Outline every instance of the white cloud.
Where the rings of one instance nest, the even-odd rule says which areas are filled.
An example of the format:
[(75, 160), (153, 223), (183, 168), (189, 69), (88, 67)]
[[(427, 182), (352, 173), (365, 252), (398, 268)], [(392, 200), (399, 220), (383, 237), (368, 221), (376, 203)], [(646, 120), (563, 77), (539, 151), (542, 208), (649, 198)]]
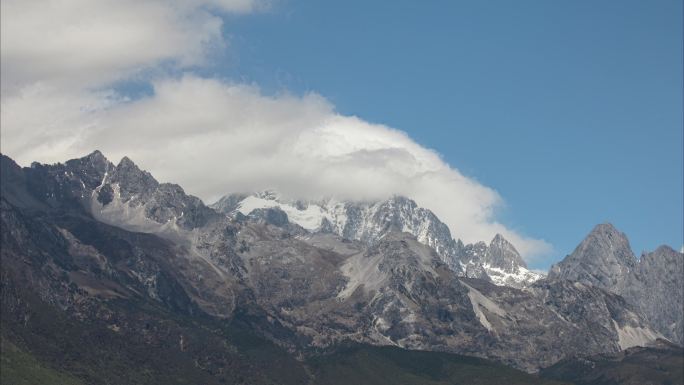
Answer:
[[(220, 12), (251, 12), (264, 4), (243, 0), (194, 3), (178, 0), (170, 2), (117, 0), (97, 2), (83, 1), (45, 2), (55, 9), (51, 16), (34, 10), (24, 1), (11, 0), (2, 2), (3, 85), (8, 78), (15, 88), (2, 91), (2, 150), (24, 165), (31, 161), (56, 162), (100, 149), (112, 160), (127, 155), (161, 180), (179, 183), (188, 191), (209, 201), (229, 192), (274, 188), (290, 196), (313, 198), (330, 195), (352, 199), (379, 199), (395, 194), (407, 195), (434, 212), (451, 227), (453, 234), (467, 242), (491, 239), (495, 233), (504, 233), (528, 259), (551, 251), (548, 243), (521, 235), (497, 222), (495, 210), (502, 200), (495, 191), (467, 177), (443, 161), (437, 153), (416, 143), (406, 133), (350, 116), (340, 115), (326, 99), (316, 94), (265, 96), (255, 87), (187, 74), (181, 77), (155, 76), (152, 95), (131, 101), (106, 88), (108, 82), (122, 80), (141, 70), (154, 70), (161, 62), (172, 61), (177, 69), (202, 63), (207, 45), (222, 45)], [(65, 37), (72, 45), (48, 35)], [(22, 66), (34, 60), (46, 62)]]
[(97, 124), (97, 112), (120, 101), (115, 94), (108, 92), (89, 92), (64, 88), (58, 88), (38, 83), (22, 87), (14, 96), (3, 96), (0, 108), (0, 127), (2, 127), (2, 152), (14, 155), (23, 163), (27, 163), (34, 159), (52, 162), (63, 161), (62, 155), (72, 154), (71, 150), (86, 133)]
[[(550, 250), (545, 242), (524, 237), (495, 221), (494, 210), (501, 200), (496, 192), (466, 177), (443, 161), (436, 153), (417, 144), (403, 132), (348, 116), (339, 115), (324, 98), (314, 94), (298, 97), (288, 95), (266, 97), (253, 87), (187, 75), (178, 79), (166, 79), (154, 83), (154, 95), (137, 101), (122, 102), (102, 96), (96, 105), (104, 108), (79, 113), (78, 105), (84, 101), (77, 98), (70, 104), (61, 97), (37, 102), (26, 100), (25, 111), (9, 115), (3, 125), (10, 128), (24, 126), (25, 121), (9, 122), (9, 118), (31, 116), (28, 110), (34, 105), (52, 106), (56, 112), (67, 111), (61, 123), (52, 122), (48, 131), (59, 145), (32, 149), (27, 145), (39, 139), (34, 134), (25, 140), (26, 146), (13, 152), (23, 163), (31, 160), (56, 161), (81, 155), (98, 147), (114, 160), (127, 155), (162, 180), (178, 182), (190, 192), (210, 200), (229, 192), (275, 188), (287, 195), (313, 198), (332, 195), (353, 199), (378, 199), (401, 193), (413, 198), (421, 205), (431, 209), (449, 225), (455, 235), (468, 242), (491, 239), (496, 232), (504, 233), (527, 258)], [(9, 149), (16, 142), (13, 136)]]
[(215, 11), (244, 13), (263, 8), (265, 3), (248, 0), (207, 0), (201, 1), (179, 0), (49, 0), (36, 1), (17, 0), (3, 0), (1, 4), (1, 35), (3, 94), (13, 92), (30, 83), (57, 83), (67, 88), (96, 87), (166, 62), (185, 67), (203, 63), (208, 53), (225, 45), (221, 32), (222, 20)]

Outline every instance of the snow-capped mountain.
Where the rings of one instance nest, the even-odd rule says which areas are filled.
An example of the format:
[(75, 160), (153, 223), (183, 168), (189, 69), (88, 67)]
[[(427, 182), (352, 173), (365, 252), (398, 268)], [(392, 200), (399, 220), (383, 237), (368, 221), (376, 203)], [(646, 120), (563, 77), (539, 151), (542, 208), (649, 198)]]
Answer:
[(544, 275), (528, 270), (525, 262), (512, 244), (504, 238), (501, 234), (497, 234), (486, 248), (480, 247), (483, 251), (478, 255), (482, 256), (480, 263), (492, 282), (500, 286), (505, 286), (520, 287), (528, 285), (542, 278)]
[(375, 244), (389, 232), (406, 232), (416, 237), (418, 241), (434, 249), (444, 262), (460, 276), (489, 279), (495, 284), (516, 287), (523, 287), (541, 278), (541, 274), (530, 271), (514, 246), (498, 233), (488, 246), (483, 242), (465, 245), (459, 240), (454, 239), (449, 228), (430, 210), (420, 207), (411, 199), (400, 196), (377, 202), (346, 202), (333, 199), (327, 199), (315, 202), (285, 199), (272, 190), (259, 193), (249, 194), (232, 194), (224, 197), (210, 207), (224, 214), (233, 215), (237, 213), (249, 215), (255, 210), (269, 208), (278, 208), (287, 215), (289, 221), (313, 233), (326, 232), (333, 233), (348, 239), (358, 240), (370, 245)]
[(256, 209), (277, 207), (286, 213), (290, 222), (298, 225), (311, 232), (333, 233), (348, 239), (358, 240), (368, 244), (374, 244), (390, 231), (406, 232), (415, 236), (420, 242), (433, 248), (452, 269), (460, 271), (458, 260), (459, 245), (451, 236), (449, 228), (436, 217), (431, 211), (417, 206), (415, 202), (404, 197), (396, 196), (387, 200), (378, 202), (345, 202), (329, 199), (316, 202), (294, 201), (284, 199), (274, 191), (267, 191), (249, 195), (241, 194), (228, 195), (209, 207), (225, 214), (241, 213), (246, 216)]
[[(467, 245), (454, 241), (448, 228), (431, 213), (403, 197), (375, 203), (325, 203), (284, 202), (274, 194), (226, 198), (212, 209), (176, 185), (160, 183), (126, 158), (116, 166), (97, 153), (61, 164), (22, 167), (2, 156), (0, 191), (3, 275), (3, 304), (9, 304), (15, 332), (44, 330), (33, 320), (65, 318), (33, 315), (45, 305), (23, 308), (22, 289), (74, 319), (78, 328), (82, 319), (105, 330), (97, 336), (122, 336), (122, 346), (143, 342), (143, 347), (168, 345), (174, 335), (180, 341), (173, 355), (187, 357), (192, 367), (205, 360), (208, 351), (221, 358), (233, 348), (211, 343), (221, 336), (191, 336), (220, 329), (231, 319), (295, 353), (328, 350), (348, 342), (468, 354), (492, 359), (530, 371), (579, 354), (613, 353), (636, 345), (647, 345), (663, 335), (651, 327), (680, 321), (682, 316), (668, 308), (638, 308), (620, 296), (595, 286), (567, 280), (540, 279), (522, 290), (491, 284), (488, 280), (464, 277), (478, 267), (489, 280), (497, 279), (493, 269), (500, 269), (502, 280), (521, 272), (522, 260), (513, 247), (500, 236), (490, 242)], [(168, 329), (170, 319), (207, 321), (209, 327)], [(669, 261), (680, 256), (663, 249), (649, 258), (649, 266), (664, 258)], [(455, 248), (451, 266), (467, 266), (463, 273), (445, 264), (444, 245)], [(645, 289), (654, 284), (664, 265), (659, 264), (643, 281)], [(157, 308), (174, 315), (151, 322)], [(652, 293), (665, 293), (672, 285), (653, 285)], [(681, 283), (680, 275), (672, 273), (672, 284)], [(234, 214), (225, 216), (215, 210)]]

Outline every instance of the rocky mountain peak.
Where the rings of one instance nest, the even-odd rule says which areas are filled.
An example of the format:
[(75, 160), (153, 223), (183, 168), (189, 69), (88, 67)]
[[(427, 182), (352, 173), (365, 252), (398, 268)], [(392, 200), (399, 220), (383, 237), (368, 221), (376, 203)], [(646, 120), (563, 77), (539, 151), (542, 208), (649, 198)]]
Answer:
[(598, 287), (620, 295), (646, 315), (651, 326), (658, 332), (672, 341), (680, 343), (684, 340), (684, 311), (681, 306), (684, 296), (682, 281), (684, 274), (684, 254), (677, 252), (668, 246), (660, 246), (654, 252), (644, 253), (638, 261), (632, 251), (626, 236), (609, 223), (605, 223), (596, 226), (570, 255), (551, 268), (548, 276), (550, 280), (565, 279)]
[(609, 250), (616, 252), (618, 257), (622, 257), (626, 261), (630, 261), (634, 260), (627, 236), (610, 223), (603, 223), (595, 226), (578, 247), (580, 249), (585, 249), (595, 247), (599, 247), (606, 251)]
[(459, 247), (458, 257), (466, 276), (470, 278), (477, 278), (486, 279), (500, 286), (507, 286), (519, 288), (524, 287), (542, 278), (542, 275), (528, 270), (524, 261), (513, 245), (500, 234), (497, 234), (492, 240), (489, 245), (481, 241), (473, 244), (469, 244)]
[[(218, 214), (204, 205), (199, 198), (189, 195), (177, 184), (167, 183), (160, 183), (148, 172), (139, 168), (130, 158), (126, 156), (115, 166), (107, 161), (106, 166), (97, 166), (99, 172), (87, 186), (92, 190), (87, 193), (90, 211), (98, 220), (133, 231), (152, 232), (169, 231), (176, 228), (191, 229), (204, 225)], [(83, 158), (70, 161), (76, 165), (85, 164), (101, 164), (104, 157), (98, 150)]]
[(608, 222), (604, 222), (604, 223), (597, 224), (592, 230), (589, 234), (596, 233), (620, 233), (619, 231), (612, 223)]
[(509, 273), (516, 272), (521, 267), (527, 268), (526, 264), (514, 246), (500, 234), (496, 234), (490, 243), (484, 262), (492, 267), (499, 268)]
[(101, 161), (107, 161), (106, 157), (105, 157), (101, 151), (96, 149), (91, 153), (86, 156), (86, 158), (88, 158)]
[(491, 244), (500, 243), (508, 243), (508, 241), (504, 238), (502, 234), (498, 233), (494, 236), (494, 237), (490, 243), (490, 245), (491, 247)]
[(684, 263), (684, 254), (675, 250), (667, 245), (661, 245), (652, 252), (644, 252), (641, 256), (638, 263), (636, 271), (641, 273), (645, 270), (660, 270), (664, 275), (667, 270), (672, 270), (677, 271)]
[(478, 278), (488, 279), (488, 272), (484, 264), (491, 268), (492, 281), (497, 284), (517, 287), (526, 285), (540, 278), (540, 275), (527, 270), (525, 262), (512, 244), (499, 234), (490, 243), (480, 242), (466, 245), (460, 240), (454, 239), (448, 226), (444, 223), (431, 211), (418, 205), (414, 200), (404, 196), (396, 195), (382, 201), (370, 202), (325, 200), (317, 201), (308, 201), (286, 200), (275, 191), (268, 190), (251, 194), (235, 194), (227, 195), (211, 206), (218, 212), (229, 215), (241, 214), (248, 215), (255, 209), (277, 207), (287, 214), (288, 220), (312, 233), (333, 233), (347, 239), (360, 241), (368, 245), (374, 245), (387, 234), (404, 232), (413, 235), (421, 243), (434, 249), (444, 262), (457, 274)]
[(667, 338), (680, 344), (684, 343), (684, 309), (682, 305), (684, 301), (684, 285), (682, 285), (682, 277), (684, 277), (684, 254), (676, 251), (668, 246), (662, 245), (652, 252), (643, 254), (634, 270), (625, 285), (621, 288), (619, 293), (632, 302), (638, 305), (649, 318), (652, 325)]
[(125, 167), (138, 168), (136, 164), (127, 156), (122, 157), (122, 158), (117, 166), (118, 167)]
[(121, 160), (117, 166), (108, 182), (113, 183), (117, 183), (120, 187), (121, 198), (126, 202), (132, 195), (148, 193), (155, 190), (159, 186), (159, 182), (148, 172), (140, 169), (131, 159), (125, 156)]
[(9, 157), (5, 155), (0, 153), (0, 173), (3, 177), (3, 182), (6, 175), (12, 174), (20, 172), (21, 168), (14, 160)]
[(632, 251), (627, 237), (610, 223), (598, 224), (577, 247), (573, 252), (562, 261), (552, 267), (548, 278), (559, 278), (582, 282), (610, 290), (615, 291), (617, 287), (623, 285), (628, 274), (637, 265), (637, 260)]
[(625, 234), (616, 229), (611, 223), (604, 223), (596, 226), (594, 228), (580, 245), (579, 248), (586, 252), (592, 252), (596, 256), (606, 255), (598, 252), (609, 253), (622, 262), (628, 265), (632, 266), (636, 263), (636, 259), (632, 251), (628, 240)]
[(122, 174), (141, 175), (147, 175), (152, 176), (148, 172), (140, 169), (131, 159), (126, 156), (124, 156), (117, 165), (116, 168), (117, 172)]
[(678, 252), (668, 245), (660, 245), (660, 246), (656, 248), (656, 250), (652, 253), (650, 254), (661, 255), (680, 255), (684, 254), (682, 252)]
[(110, 167), (112, 163), (98, 150), (96, 150), (91, 153), (81, 158), (75, 159), (70, 160), (66, 162), (67, 164), (84, 163), (88, 163), (94, 167), (102, 169), (106, 169)]
[(65, 169), (76, 177), (82, 180), (86, 187), (93, 189), (99, 185), (107, 172), (113, 168), (113, 165), (100, 151), (97, 150), (81, 158), (68, 160), (65, 164)]

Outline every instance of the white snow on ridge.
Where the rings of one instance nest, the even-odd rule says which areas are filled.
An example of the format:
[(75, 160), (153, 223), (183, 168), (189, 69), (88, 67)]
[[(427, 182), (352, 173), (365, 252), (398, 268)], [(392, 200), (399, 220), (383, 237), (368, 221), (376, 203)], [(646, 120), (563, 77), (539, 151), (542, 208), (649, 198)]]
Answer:
[(483, 267), (495, 285), (502, 286), (523, 285), (529, 285), (544, 277), (543, 275), (529, 270), (521, 266), (519, 266), (516, 273), (509, 273), (502, 269), (490, 266), (489, 264), (484, 264)]
[[(419, 242), (435, 250), (444, 262), (454, 269), (458, 270), (456, 250), (452, 244), (453, 240), (443, 224), (430, 211), (420, 207), (406, 198), (398, 197), (378, 202), (364, 202), (350, 203), (328, 198), (323, 200), (304, 202), (287, 199), (272, 191), (267, 190), (244, 197), (234, 209), (244, 215), (249, 215), (253, 210), (277, 207), (286, 213), (290, 222), (314, 233), (320, 231), (324, 223), (329, 231), (340, 236), (368, 243), (374, 243), (386, 233), (390, 222), (394, 230), (413, 234)], [(484, 264), (483, 268), (495, 285), (523, 288), (542, 278), (544, 276), (520, 266), (512, 272)], [(485, 258), (475, 249), (473, 254), (477, 259)], [(461, 262), (462, 271), (466, 270)]]
[[(247, 196), (238, 204), (237, 211), (248, 216), (254, 209), (278, 207), (286, 213), (291, 222), (297, 224), (310, 231), (314, 231), (319, 229), (324, 219), (327, 219), (332, 227), (332, 232), (342, 236), (348, 221), (347, 212), (348, 207), (345, 203), (330, 198), (320, 202), (310, 202), (299, 205), (295, 202), (283, 199), (276, 193), (268, 191)], [(358, 226), (353, 228), (353, 234), (349, 235), (355, 239), (360, 239), (380, 237), (384, 232), (385, 223), (377, 223), (376, 214), (388, 204), (390, 213), (394, 204), (393, 200), (358, 205)], [(399, 210), (397, 222), (402, 224), (401, 230), (415, 235), (420, 242), (434, 248), (439, 252), (443, 251), (436, 240), (432, 238), (430, 227), (431, 223), (427, 217), (427, 210), (419, 208), (415, 212), (409, 213)]]
[(247, 215), (256, 209), (278, 207), (286, 213), (290, 221), (310, 231), (318, 229), (321, 224), (323, 219), (327, 217), (326, 213), (317, 205), (309, 204), (305, 209), (300, 209), (291, 204), (277, 201), (272, 199), (268, 199), (253, 195), (247, 197), (241, 201), (237, 209), (242, 214)]

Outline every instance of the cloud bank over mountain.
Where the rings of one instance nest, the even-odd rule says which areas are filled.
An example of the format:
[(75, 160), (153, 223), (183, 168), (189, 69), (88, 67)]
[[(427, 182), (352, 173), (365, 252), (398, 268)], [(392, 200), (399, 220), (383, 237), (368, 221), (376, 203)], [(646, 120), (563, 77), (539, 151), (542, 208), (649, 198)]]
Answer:
[[(451, 229), (455, 236), (469, 242), (491, 239), (496, 232), (511, 240), (528, 260), (551, 252), (548, 243), (521, 234), (497, 222), (496, 209), (503, 201), (495, 191), (466, 176), (442, 160), (437, 153), (416, 143), (406, 133), (352, 116), (340, 115), (329, 101), (315, 93), (300, 96), (287, 94), (264, 95), (258, 87), (195, 74), (210, 60), (212, 50), (231, 49), (222, 33), (224, 13), (251, 13), (266, 8), (266, 3), (246, 1), (162, 2), (115, 1), (93, 2), (47, 1), (36, 4), (12, 0), (2, 2), (2, 151), (26, 165), (29, 161), (57, 162), (98, 149), (114, 160), (126, 154), (162, 180), (179, 183), (191, 193), (209, 201), (229, 192), (240, 192), (274, 188), (289, 196), (305, 198), (335, 197), (355, 200), (382, 199), (397, 193), (414, 198), (418, 204), (434, 211)], [(115, 85), (131, 80), (149, 82), (152, 92), (132, 98)], [(55, 12), (36, 12), (39, 7), (53, 7)]]

